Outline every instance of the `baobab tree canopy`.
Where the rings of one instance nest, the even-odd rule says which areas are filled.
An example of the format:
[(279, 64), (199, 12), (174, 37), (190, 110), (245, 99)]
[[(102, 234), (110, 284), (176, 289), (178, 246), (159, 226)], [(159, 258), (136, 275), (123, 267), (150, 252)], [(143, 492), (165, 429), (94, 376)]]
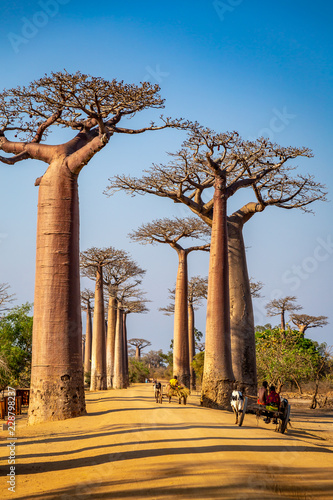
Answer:
[(146, 347), (151, 345), (151, 342), (144, 339), (134, 338), (128, 340), (128, 344), (135, 346), (137, 346), (142, 349)]
[(288, 296), (278, 299), (274, 299), (267, 304), (266, 303), (267, 314), (272, 317), (277, 315), (281, 315), (281, 329), (285, 331), (285, 312), (292, 312), (303, 309), (301, 305), (296, 304), (296, 300), (297, 300), (295, 296)]
[[(0, 150), (15, 155), (11, 157), (0, 157), (3, 163), (12, 164), (32, 157), (50, 164), (56, 152), (70, 157), (68, 166), (72, 172), (78, 173), (94, 154), (103, 147), (114, 133), (139, 133), (149, 130), (163, 128), (176, 123), (162, 118), (162, 125), (156, 128), (153, 123), (148, 127), (137, 130), (121, 128), (116, 126), (124, 116), (129, 116), (148, 108), (163, 108), (164, 101), (159, 94), (159, 86), (144, 82), (139, 86), (115, 80), (110, 81), (80, 73), (70, 74), (65, 71), (54, 73), (32, 82), (28, 85), (3, 91), (0, 95)], [(60, 146), (41, 145), (55, 125), (73, 129), (79, 133), (74, 139)], [(5, 135), (10, 136), (12, 131), (16, 132), (14, 138), (19, 137), (21, 141), (10, 141)]]
[(313, 316), (305, 314), (292, 314), (291, 317), (291, 321), (298, 327), (300, 331), (304, 333), (307, 329), (312, 328), (322, 327), (328, 324), (328, 317), (326, 316)]
[(135, 355), (136, 359), (140, 359), (141, 355), (141, 351), (146, 347), (151, 345), (151, 342), (144, 339), (138, 338), (133, 338), (128, 340), (128, 344), (136, 347), (136, 350)]
[[(138, 230), (134, 231), (129, 234), (130, 238), (143, 244), (147, 244), (166, 243), (177, 249), (179, 246), (178, 242), (183, 238), (202, 239), (208, 239), (210, 235), (210, 229), (196, 217), (187, 217), (183, 218), (175, 217), (174, 219), (164, 218), (159, 220), (155, 220), (151, 223), (143, 224)], [(198, 247), (196, 245), (195, 249), (209, 250), (209, 244), (205, 244)]]
[(113, 175), (106, 192), (111, 195), (119, 189), (134, 193), (148, 193), (171, 199), (175, 202), (185, 204), (208, 224), (212, 225), (213, 198), (207, 199), (215, 180), (215, 170), (212, 165), (224, 171), (226, 175), (226, 193), (229, 198), (239, 189), (245, 187), (252, 187), (257, 198), (251, 209), (255, 211), (262, 211), (266, 205), (275, 205), (285, 208), (305, 207), (310, 203), (325, 196), (323, 190), (324, 186), (314, 181), (312, 176), (298, 176), (291, 178), (290, 173), (293, 169), (289, 161), (300, 156), (311, 157), (313, 153), (308, 148), (282, 147), (263, 138), (253, 141), (243, 141), (237, 132), (217, 133), (211, 130), (192, 124), (188, 139), (183, 142), (183, 147), (175, 153), (170, 153), (172, 160), (166, 165), (154, 164), (152, 168), (145, 170), (142, 178), (136, 178), (126, 175)]

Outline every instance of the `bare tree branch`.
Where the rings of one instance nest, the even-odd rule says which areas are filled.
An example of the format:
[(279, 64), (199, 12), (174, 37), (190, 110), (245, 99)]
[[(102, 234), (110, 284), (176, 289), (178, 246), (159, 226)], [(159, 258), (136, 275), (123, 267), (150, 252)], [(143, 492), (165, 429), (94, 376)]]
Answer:
[(7, 283), (0, 283), (0, 312), (8, 310), (7, 306), (6, 308), (5, 306), (10, 303), (14, 301), (15, 294), (9, 294), (8, 291), (10, 287), (11, 286)]
[(317, 200), (326, 201), (325, 185), (316, 182), (311, 175), (298, 175), (292, 178), (291, 173), (295, 168), (289, 162), (298, 157), (312, 157), (311, 151), (307, 148), (281, 147), (262, 138), (255, 141), (242, 141), (237, 133), (217, 134), (209, 129), (205, 129), (194, 124), (188, 138), (178, 152), (169, 154), (172, 160), (168, 165), (153, 165), (151, 169), (145, 170), (141, 179), (124, 175), (117, 175), (109, 179), (110, 183), (105, 193), (110, 196), (121, 189), (132, 195), (149, 193), (170, 199), (177, 203), (183, 203), (193, 212), (199, 215), (207, 224), (211, 226), (213, 203), (211, 190), (218, 170), (226, 176), (227, 185), (226, 190), (229, 197), (242, 188), (251, 186), (258, 202), (251, 201), (238, 212), (237, 219), (244, 217), (244, 223), (255, 213), (262, 211), (268, 206), (276, 206), (287, 209), (298, 208), (309, 212), (308, 206)]

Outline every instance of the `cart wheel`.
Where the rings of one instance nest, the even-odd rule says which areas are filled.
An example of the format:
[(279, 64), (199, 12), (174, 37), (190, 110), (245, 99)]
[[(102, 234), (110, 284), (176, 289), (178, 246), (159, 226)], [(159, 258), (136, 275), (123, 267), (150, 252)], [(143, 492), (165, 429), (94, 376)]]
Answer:
[(284, 417), (279, 426), (279, 432), (283, 434), (285, 431), (287, 427), (289, 421), (290, 413), (290, 406), (288, 403)]
[(246, 411), (247, 407), (248, 399), (246, 396), (244, 399), (244, 403), (243, 408), (240, 413), (239, 417), (238, 426), (242, 426)]

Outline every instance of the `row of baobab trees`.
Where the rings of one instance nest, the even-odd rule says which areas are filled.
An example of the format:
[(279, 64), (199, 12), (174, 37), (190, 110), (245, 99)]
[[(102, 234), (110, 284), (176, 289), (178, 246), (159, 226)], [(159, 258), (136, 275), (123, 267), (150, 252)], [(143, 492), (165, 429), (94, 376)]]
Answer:
[[(145, 294), (139, 287), (146, 271), (141, 268), (131, 258), (127, 252), (110, 247), (101, 249), (95, 247), (82, 252), (80, 262), (82, 275), (95, 280), (95, 294), (86, 288), (81, 294), (82, 307), (86, 312), (86, 326), (84, 356), (84, 374), (90, 374), (90, 390), (102, 390), (114, 388), (125, 388), (129, 385), (128, 372), (127, 331), (127, 316), (131, 313), (142, 313), (147, 312)], [(105, 298), (108, 300), (105, 308)]]
[[(76, 73), (56, 72), (23, 86), (4, 90), (0, 95), (0, 150), (4, 152), (0, 159), (3, 164), (13, 165), (20, 161), (37, 160), (47, 165), (46, 171), (34, 183), (39, 187), (36, 258), (31, 393), (29, 423), (75, 417), (86, 413), (82, 364), (82, 336), (80, 290), (78, 177), (83, 167), (118, 134), (137, 134), (169, 128), (177, 129), (186, 138), (179, 150), (171, 154), (168, 165), (154, 165), (139, 178), (115, 175), (111, 180), (106, 193), (111, 194), (120, 189), (133, 194), (149, 193), (184, 205), (211, 230), (208, 282), (205, 362), (202, 393), (203, 406), (228, 407), (230, 390), (236, 383), (250, 392), (256, 389), (255, 347), (253, 314), (243, 235), (243, 225), (270, 206), (288, 209), (298, 208), (306, 212), (314, 201), (325, 199), (325, 187), (308, 174), (294, 174), (293, 160), (313, 155), (307, 147), (283, 147), (262, 138), (252, 141), (243, 141), (237, 132), (217, 133), (198, 124), (181, 119), (160, 118), (159, 124), (151, 123), (137, 129), (122, 127), (119, 122), (127, 124), (127, 118), (147, 109), (159, 109), (164, 107), (159, 87), (146, 82), (137, 85)], [(241, 190), (246, 190), (249, 200), (231, 215), (227, 213), (228, 200)], [(69, 134), (67, 142), (55, 145), (47, 142), (48, 137), (57, 126), (65, 127)], [(175, 318), (186, 318), (185, 305), (175, 304)], [(186, 262), (186, 252), (180, 251)], [(186, 379), (189, 374), (178, 374)]]
[[(131, 258), (127, 252), (110, 247), (101, 249), (94, 247), (80, 254), (81, 275), (95, 280), (95, 293), (86, 288), (81, 294), (82, 308), (86, 313), (86, 328), (83, 345), (84, 375), (90, 374), (90, 390), (121, 389), (128, 387), (129, 383), (128, 366), (128, 344), (136, 346), (136, 358), (140, 360), (140, 352), (143, 345), (142, 339), (133, 339), (127, 340), (127, 316), (131, 313), (143, 313), (147, 312), (145, 293), (139, 287), (146, 271), (140, 268)], [(177, 309), (177, 302), (182, 301), (184, 296), (187, 303), (186, 339), (178, 337), (184, 333), (178, 327), (176, 319), (173, 343), (175, 373), (186, 373), (186, 379), (182, 378), (182, 382), (189, 386), (195, 387), (195, 374), (191, 364), (195, 354), (195, 330), (194, 311), (201, 304), (201, 300), (207, 296), (207, 279), (199, 276), (193, 276), (186, 285), (186, 290), (181, 289), (181, 294), (176, 294), (176, 289), (169, 290), (171, 302), (167, 307), (160, 309), (166, 314), (174, 314)], [(189, 221), (182, 221), (182, 229), (189, 229)], [(169, 232), (177, 232), (173, 226), (169, 225)]]

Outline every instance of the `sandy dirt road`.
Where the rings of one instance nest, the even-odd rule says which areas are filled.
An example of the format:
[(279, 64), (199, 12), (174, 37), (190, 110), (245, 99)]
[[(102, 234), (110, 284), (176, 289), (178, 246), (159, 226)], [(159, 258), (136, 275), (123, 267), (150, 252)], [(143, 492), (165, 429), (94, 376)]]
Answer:
[(15, 493), (9, 491), (6, 476), (9, 472), (7, 439), (8, 432), (0, 431), (1, 487), (0, 498), (27, 499), (110, 499), (114, 500), (147, 499), (283, 499), (333, 499), (333, 412), (292, 410), (291, 419), (292, 426), (284, 436), (274, 431), (273, 424), (258, 423), (255, 415), (246, 415), (243, 426), (235, 426), (233, 413), (199, 407), (199, 395), (191, 395), (185, 407), (174, 400), (169, 404), (166, 398), (161, 405), (154, 402), (152, 384), (135, 384), (128, 389), (86, 393), (88, 415), (74, 419), (27, 427), (25, 414), (17, 418), (16, 436)]

